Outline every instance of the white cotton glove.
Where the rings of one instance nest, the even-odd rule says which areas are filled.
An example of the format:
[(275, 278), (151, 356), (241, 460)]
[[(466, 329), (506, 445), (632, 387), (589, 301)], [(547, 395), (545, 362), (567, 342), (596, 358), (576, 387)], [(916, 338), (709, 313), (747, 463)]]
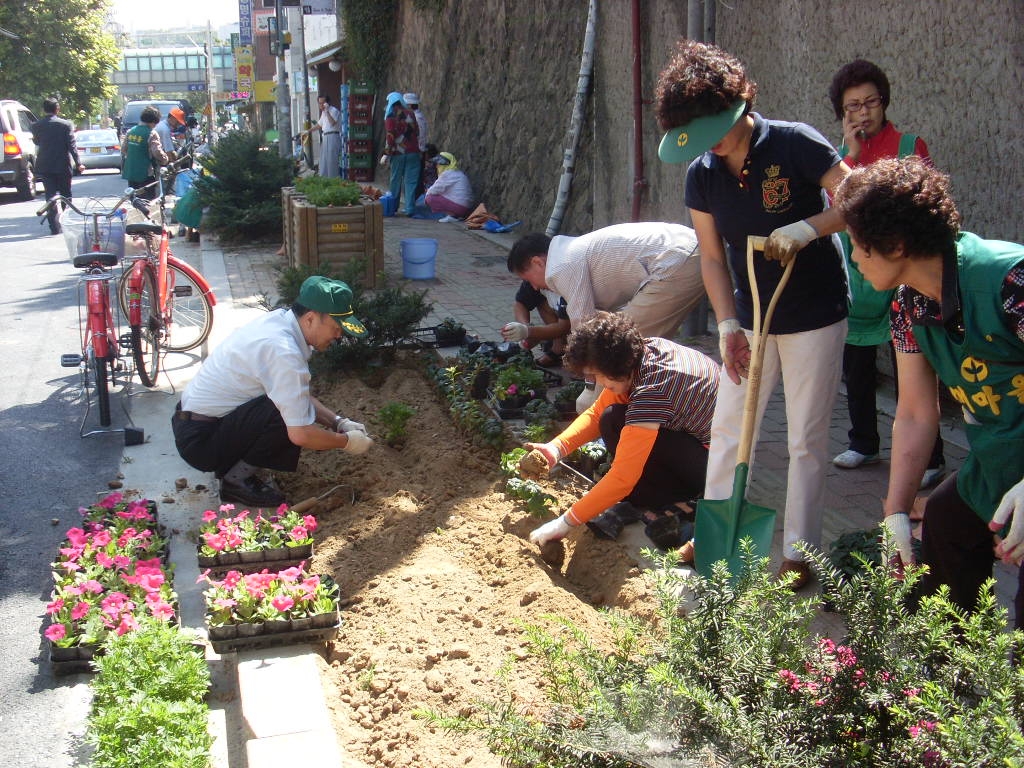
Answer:
[(510, 322), (501, 327), (501, 332), (502, 338), (506, 341), (511, 341), (520, 342), (526, 340), (529, 334), (529, 327), (525, 324), (518, 322)]
[(779, 260), (783, 267), (787, 266), (798, 253), (802, 249), (818, 237), (816, 230), (804, 219), (773, 230), (765, 244), (764, 255), (767, 260)]
[(989, 524), (990, 530), (997, 532), (1010, 520), (1010, 528), (1005, 538), (996, 545), (995, 554), (1006, 563), (1019, 565), (1024, 557), (1024, 478), (1004, 494)]
[(728, 318), (718, 323), (718, 332), (720, 353), (722, 361), (725, 362), (727, 358), (728, 340), (729, 336), (742, 330), (741, 326), (736, 318)]
[(904, 565), (914, 564), (914, 558), (912, 546), (911, 524), (908, 513), (898, 512), (883, 518), (882, 522), (883, 538), (886, 543), (891, 542), (896, 548)]
[(380, 166), (384, 166), (388, 164), (389, 160), (389, 156), (386, 154), (382, 154), (382, 155), (379, 160), (379, 164)]
[(560, 540), (570, 533), (573, 527), (565, 520), (565, 515), (562, 515), (557, 518), (532, 531), (529, 537), (531, 542), (541, 547), (551, 541)]
[(374, 442), (365, 432), (358, 430), (344, 432), (348, 440), (347, 444), (341, 449), (349, 454), (358, 455), (364, 454), (373, 446)]
[(350, 431), (359, 431), (366, 433), (367, 431), (365, 425), (339, 415), (335, 417), (335, 431), (339, 433), (346, 433)]

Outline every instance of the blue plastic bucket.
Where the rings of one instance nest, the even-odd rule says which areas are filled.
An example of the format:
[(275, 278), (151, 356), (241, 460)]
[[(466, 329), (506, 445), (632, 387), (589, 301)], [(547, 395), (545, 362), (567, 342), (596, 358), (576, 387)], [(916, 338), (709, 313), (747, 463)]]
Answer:
[(403, 276), (407, 279), (433, 279), (435, 275), (435, 261), (438, 244), (436, 239), (426, 238), (409, 238), (401, 240), (400, 244), (403, 267)]
[(397, 211), (398, 201), (389, 191), (380, 198), (380, 202), (382, 205), (382, 215), (386, 217), (391, 217), (395, 215)]

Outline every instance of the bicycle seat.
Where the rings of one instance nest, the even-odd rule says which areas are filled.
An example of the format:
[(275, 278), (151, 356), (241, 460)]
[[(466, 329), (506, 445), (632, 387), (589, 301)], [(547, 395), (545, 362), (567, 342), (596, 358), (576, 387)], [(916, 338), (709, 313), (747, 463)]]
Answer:
[(91, 252), (76, 256), (73, 260), (73, 265), (77, 268), (88, 268), (94, 264), (98, 264), (107, 267), (111, 267), (118, 264), (119, 258), (117, 254), (108, 252)]
[(134, 223), (126, 225), (125, 230), (126, 235), (150, 235), (148, 234), (159, 235), (164, 231), (162, 226), (158, 224), (144, 223)]

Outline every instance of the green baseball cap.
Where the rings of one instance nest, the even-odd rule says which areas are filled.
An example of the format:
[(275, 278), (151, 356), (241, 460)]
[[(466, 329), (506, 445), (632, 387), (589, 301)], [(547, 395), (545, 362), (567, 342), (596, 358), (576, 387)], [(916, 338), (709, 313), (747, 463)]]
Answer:
[(724, 111), (715, 114), (697, 118), (684, 125), (669, 130), (663, 137), (659, 145), (658, 154), (661, 161), (668, 163), (679, 163), (688, 162), (708, 150), (720, 141), (737, 122), (743, 114), (746, 107), (746, 101), (740, 98)]
[(363, 338), (368, 334), (365, 326), (353, 315), (352, 304), (353, 293), (347, 283), (322, 276), (315, 275), (306, 279), (301, 286), (297, 302), (311, 310), (328, 314), (336, 321), (347, 334), (355, 338)]

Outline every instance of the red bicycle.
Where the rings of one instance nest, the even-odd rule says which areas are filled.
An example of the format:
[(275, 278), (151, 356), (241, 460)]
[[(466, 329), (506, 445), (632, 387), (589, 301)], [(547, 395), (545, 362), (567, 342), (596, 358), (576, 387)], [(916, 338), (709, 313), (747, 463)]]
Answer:
[[(95, 199), (84, 204), (85, 210), (81, 210), (69, 199), (57, 194), (36, 212), (41, 217), (52, 207), (62, 207), (61, 223), (72, 264), (85, 272), (79, 282), (79, 315), (82, 349), (81, 354), (65, 354), (61, 356), (61, 367), (76, 367), (80, 369), (87, 407), (82, 423), (82, 430), (92, 406), (91, 392), (95, 393), (101, 427), (109, 427), (111, 422), (110, 389), (122, 373), (120, 362), (120, 346), (125, 342), (119, 336), (112, 309), (110, 284), (114, 277), (112, 270), (120, 261), (124, 245), (124, 220), (126, 212), (122, 206), (132, 195), (126, 195), (108, 208)], [(130, 427), (123, 430), (104, 429), (99, 432), (124, 431), (127, 444), (142, 442), (142, 430)], [(83, 438), (95, 432), (81, 432)]]
[[(173, 255), (170, 248), (170, 232), (165, 225), (151, 221), (128, 224), (125, 228), (125, 235), (141, 239), (145, 248), (144, 252), (128, 256), (132, 263), (120, 278), (118, 290), (119, 303), (130, 327), (129, 341), (136, 369), (144, 386), (153, 387), (156, 383), (162, 351), (182, 352), (190, 350), (204, 343), (211, 332), (216, 298), (208, 282), (194, 267)], [(132, 196), (132, 205), (150, 218), (148, 203), (137, 196), (137, 189)], [(154, 184), (160, 186), (158, 201), (161, 222), (165, 221), (163, 181), (162, 175)]]

